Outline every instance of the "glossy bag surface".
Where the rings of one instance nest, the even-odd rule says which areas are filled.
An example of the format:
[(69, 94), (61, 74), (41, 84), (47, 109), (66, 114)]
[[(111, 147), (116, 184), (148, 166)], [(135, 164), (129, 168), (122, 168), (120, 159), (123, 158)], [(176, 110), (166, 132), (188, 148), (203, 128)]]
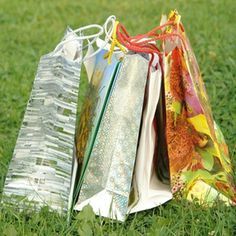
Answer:
[(138, 54), (126, 55), (123, 60), (116, 79), (113, 86), (97, 135), (83, 180), (83, 182), (78, 201), (74, 209), (81, 210), (85, 205), (90, 204), (96, 214), (120, 220), (124, 220), (127, 212), (133, 171), (136, 156), (136, 152), (143, 106), (144, 93), (146, 84), (148, 69), (148, 60)]
[(231, 166), (228, 149), (220, 129), (215, 122), (213, 118), (209, 102), (197, 62), (177, 12), (172, 12), (169, 17), (169, 21), (175, 21), (174, 25), (170, 26), (166, 29), (167, 33), (177, 34), (181, 37), (172, 37), (164, 41), (164, 57), (166, 118), (166, 129), (168, 152), (172, 190), (175, 195), (185, 197), (190, 200), (197, 199), (201, 202), (206, 202), (211, 203), (218, 199), (230, 203), (236, 202), (236, 192), (233, 182)]
[(3, 202), (7, 204), (14, 205), (20, 208), (23, 207), (26, 202), (37, 208), (44, 206), (51, 208), (60, 212), (66, 211), (68, 207), (68, 199), (71, 186), (70, 187), (72, 165), (77, 106), (80, 76), (82, 53), (82, 42), (76, 34), (72, 34), (69, 28), (64, 38), (70, 40), (65, 44), (61, 44), (52, 52), (41, 57), (30, 97), (23, 120), (7, 175), (3, 192)]

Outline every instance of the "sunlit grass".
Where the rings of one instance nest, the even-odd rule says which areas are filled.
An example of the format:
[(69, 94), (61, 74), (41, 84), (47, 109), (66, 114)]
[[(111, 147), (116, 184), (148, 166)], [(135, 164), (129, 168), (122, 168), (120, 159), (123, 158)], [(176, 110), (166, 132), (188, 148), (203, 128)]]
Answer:
[[(234, 0), (222, 1), (179, 1), (162, 1), (158, 0), (130, 1), (110, 1), (106, 0), (96, 1), (89, 0), (83, 1), (79, 0), (69, 1), (65, 0), (55, 1), (0, 0), (0, 141), (0, 190), (2, 188), (8, 165), (10, 161), (27, 102), (29, 97), (40, 56), (54, 49), (62, 36), (67, 24), (74, 28), (91, 23), (103, 23), (108, 15), (115, 14), (126, 27), (131, 34), (143, 33), (158, 25), (162, 13), (167, 13), (172, 9), (177, 8), (182, 16), (182, 19), (199, 63), (211, 102), (214, 116), (216, 120), (221, 127), (229, 147), (235, 168), (236, 160), (236, 63), (235, 59), (236, 51), (235, 37), (236, 39), (235, 20), (236, 5)], [(55, 213), (49, 213), (46, 208), (39, 213), (16, 212), (10, 209), (0, 209), (0, 235), (136, 235), (236, 235), (236, 212), (235, 208), (226, 207), (219, 203), (214, 207), (209, 209), (185, 202), (173, 201), (153, 210), (143, 212), (129, 217), (124, 224), (102, 218), (96, 217), (87, 209), (81, 214), (75, 214), (69, 227), (65, 217), (61, 217)], [(80, 93), (80, 99), (84, 95), (87, 78), (83, 77)]]

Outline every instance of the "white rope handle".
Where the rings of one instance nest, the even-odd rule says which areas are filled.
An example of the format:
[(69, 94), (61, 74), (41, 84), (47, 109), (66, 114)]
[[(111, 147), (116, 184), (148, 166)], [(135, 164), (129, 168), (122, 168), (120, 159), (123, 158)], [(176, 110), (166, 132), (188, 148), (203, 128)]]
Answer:
[[(101, 49), (105, 48), (106, 47), (106, 49), (109, 50), (110, 45), (107, 44), (109, 44), (110, 40), (111, 42), (113, 41), (112, 36), (113, 31), (115, 26), (116, 18), (114, 15), (110, 15), (112, 16), (108, 17), (106, 21), (103, 26), (105, 35), (105, 39), (103, 40), (98, 37), (97, 40), (100, 39), (100, 41), (97, 41), (97, 43)], [(116, 47), (115, 47), (113, 52), (114, 54), (119, 53), (121, 52), (120, 48)], [(124, 48), (128, 51), (125, 46), (122, 47)], [(106, 46), (108, 45), (109, 46), (107, 48)], [(111, 24), (110, 26), (109, 28), (109, 24)]]
[[(91, 45), (95, 43), (98, 38), (100, 38), (101, 35), (105, 34), (104, 43), (104, 44), (91, 54), (83, 58), (82, 61), (84, 61), (94, 56), (100, 52), (101, 50), (105, 48), (108, 43), (112, 40), (112, 34), (115, 24), (116, 16), (112, 15), (108, 17), (103, 26), (97, 24), (93, 24), (81, 27), (75, 30), (73, 30), (64, 36), (62, 40), (56, 47), (53, 52), (60, 50), (63, 45), (69, 42), (76, 40), (86, 40), (89, 42), (82, 48), (84, 49), (88, 48)], [(99, 29), (98, 33), (90, 35), (84, 35), (83, 32), (87, 30), (94, 28)], [(76, 36), (77, 37), (68, 38), (72, 35)], [(110, 27), (109, 26), (108, 28), (109, 24), (111, 24)]]
[[(104, 31), (103, 27), (97, 24), (91, 24), (93, 25), (89, 25), (81, 27), (75, 30), (73, 30), (64, 36), (62, 40), (56, 47), (54, 50), (54, 52), (58, 50), (60, 47), (69, 42), (76, 40), (81, 40), (92, 39), (90, 38), (95, 39), (104, 33)], [(100, 31), (98, 33), (90, 35), (83, 35), (82, 32), (89, 29), (93, 29), (91, 28), (96, 28)], [(77, 37), (72, 38), (68, 38), (71, 34)], [(78, 32), (81, 35), (77, 35)], [(66, 39), (67, 37), (68, 39)]]
[[(112, 33), (115, 25), (116, 17), (114, 15), (110, 15), (112, 16), (108, 17), (103, 27), (104, 28), (105, 36), (106, 36), (105, 39), (109, 41), (112, 41)], [(111, 26), (108, 30), (108, 26), (110, 22), (111, 24)]]
[[(82, 61), (84, 61), (94, 56), (99, 53), (102, 49), (104, 49), (109, 42), (112, 41), (112, 34), (115, 24), (116, 17), (113, 15), (112, 15), (108, 17), (103, 26), (103, 28), (105, 35), (104, 44), (100, 47), (93, 53), (86, 57), (84, 57)], [(90, 43), (88, 39), (88, 43), (89, 42), (86, 46), (92, 45), (99, 37), (100, 35), (99, 36), (95, 38), (94, 38)], [(108, 30), (108, 26), (111, 22), (111, 25), (109, 29)]]

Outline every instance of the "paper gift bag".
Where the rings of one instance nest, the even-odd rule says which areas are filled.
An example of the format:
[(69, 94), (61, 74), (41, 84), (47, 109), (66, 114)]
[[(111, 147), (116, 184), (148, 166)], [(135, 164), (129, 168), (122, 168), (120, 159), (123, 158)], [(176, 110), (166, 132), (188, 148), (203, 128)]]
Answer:
[[(83, 38), (89, 37), (79, 36), (73, 31), (69, 27), (63, 39), (59, 44), (54, 51), (41, 57), (32, 91), (23, 120), (7, 175), (3, 192), (3, 203), (13, 205), (22, 208), (26, 203), (31, 205), (38, 209), (43, 206), (47, 205), (52, 209), (62, 212), (68, 210), (68, 201), (71, 184), (70, 185), (72, 168), (75, 129), (77, 105), (82, 57), (82, 48)], [(81, 34), (82, 28), (77, 30)], [(101, 28), (100, 26), (95, 28)]]
[(76, 203), (75, 210), (81, 210), (85, 205), (90, 204), (96, 214), (120, 220), (124, 220), (126, 214), (128, 209), (128, 204), (133, 171), (135, 161), (137, 145), (143, 105), (144, 93), (146, 84), (148, 69), (148, 60), (138, 54), (126, 55), (121, 63), (120, 69), (114, 82), (110, 96), (105, 109), (89, 159), (87, 167), (83, 178), (83, 182), (77, 204)]
[(190, 200), (195, 198), (203, 202), (212, 202), (217, 198), (225, 202), (236, 203), (236, 192), (232, 180), (232, 173), (230, 160), (227, 146), (225, 143), (224, 138), (219, 128), (213, 119), (207, 95), (195, 57), (177, 12), (173, 11), (170, 15), (168, 21), (174, 23), (165, 29), (165, 33), (171, 35), (164, 40), (164, 61), (166, 109), (166, 128), (168, 152), (172, 190), (176, 196), (183, 196)]
[(147, 81), (147, 86), (145, 96), (145, 103), (142, 116), (142, 122), (135, 166), (133, 180), (133, 187), (130, 199), (129, 212), (131, 213), (149, 209), (160, 205), (172, 199), (172, 195), (169, 182), (165, 183), (157, 176), (156, 165), (159, 158), (156, 154), (159, 150), (163, 148), (163, 144), (159, 141), (160, 137), (163, 133), (159, 134), (161, 131), (159, 122), (162, 110), (160, 109), (158, 103), (161, 102), (162, 72), (160, 67), (158, 55), (155, 55), (155, 59), (153, 64), (157, 66), (156, 68), (152, 65), (150, 75)]

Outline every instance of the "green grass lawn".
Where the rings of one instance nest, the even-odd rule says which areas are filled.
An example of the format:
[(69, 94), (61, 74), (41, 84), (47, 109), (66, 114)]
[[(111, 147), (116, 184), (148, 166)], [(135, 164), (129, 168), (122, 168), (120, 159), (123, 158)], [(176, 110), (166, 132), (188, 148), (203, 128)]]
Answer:
[[(158, 24), (162, 13), (167, 13), (172, 9), (178, 9), (199, 63), (210, 99), (215, 119), (221, 127), (229, 147), (235, 171), (236, 169), (236, 74), (236, 32), (235, 28), (236, 16), (236, 4), (234, 0), (170, 1), (151, 0), (135, 1), (112, 1), (104, 0), (96, 1), (86, 0), (62, 1), (54, 0), (43, 1), (35, 0), (0, 0), (0, 152), (0, 195), (3, 186), (4, 180), (14, 147), (23, 116), (27, 101), (29, 97), (40, 56), (52, 50), (59, 41), (67, 25), (74, 28), (91, 23), (102, 24), (108, 15), (115, 14), (132, 34), (144, 33)], [(0, 235), (12, 236), (19, 235), (133, 235), (236, 235), (236, 208), (224, 206), (218, 203), (212, 208), (205, 208), (189, 202), (181, 202), (173, 200), (167, 204), (152, 210), (129, 216), (125, 223), (121, 223), (94, 216), (89, 208), (79, 214), (75, 213), (72, 222), (68, 225), (65, 217), (61, 217), (55, 213), (51, 213), (45, 208), (40, 213), (16, 212), (10, 209), (4, 209), (0, 205)], [(82, 78), (82, 84), (80, 92), (80, 98), (85, 92), (86, 78)]]

